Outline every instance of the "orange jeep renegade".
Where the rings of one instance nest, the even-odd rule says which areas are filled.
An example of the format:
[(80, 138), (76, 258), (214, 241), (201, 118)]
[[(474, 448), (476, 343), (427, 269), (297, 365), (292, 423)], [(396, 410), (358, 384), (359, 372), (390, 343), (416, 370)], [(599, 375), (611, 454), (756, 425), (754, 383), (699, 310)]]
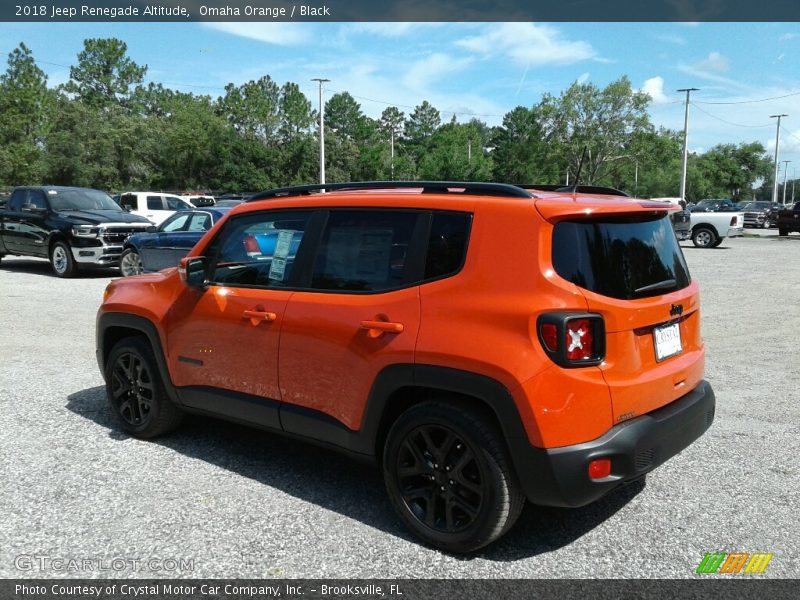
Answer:
[(388, 494), (403, 522), (425, 542), (451, 552), (469, 552), (490, 543), (511, 528), (526, 501), (565, 508), (584, 505), (643, 475), (687, 447), (707, 430), (714, 418), (715, 396), (703, 378), (704, 362), (697, 281), (692, 281), (664, 204), (629, 198), (616, 190), (449, 182), (373, 182), (305, 186), (266, 191), (235, 208), (211, 229), (176, 269), (116, 280), (107, 286), (97, 319), (97, 356), (112, 410), (126, 433), (148, 439), (176, 428), (184, 412), (212, 415), (305, 439), (381, 464)]

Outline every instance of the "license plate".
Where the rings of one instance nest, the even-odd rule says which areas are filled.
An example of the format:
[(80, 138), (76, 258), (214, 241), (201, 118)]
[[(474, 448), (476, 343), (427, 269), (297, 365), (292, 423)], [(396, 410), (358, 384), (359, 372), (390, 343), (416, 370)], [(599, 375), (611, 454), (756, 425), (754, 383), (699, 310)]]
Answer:
[(654, 328), (653, 332), (654, 336), (656, 356), (656, 360), (660, 362), (665, 359), (678, 354), (682, 353), (682, 345), (679, 324), (675, 323), (668, 325)]

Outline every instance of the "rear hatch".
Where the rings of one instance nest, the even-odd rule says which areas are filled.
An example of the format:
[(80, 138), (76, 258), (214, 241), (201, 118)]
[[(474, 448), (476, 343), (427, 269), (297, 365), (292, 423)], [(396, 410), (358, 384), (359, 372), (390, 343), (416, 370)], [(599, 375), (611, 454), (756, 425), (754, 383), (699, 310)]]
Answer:
[(585, 298), (588, 310), (603, 317), (606, 330), (606, 357), (599, 367), (610, 389), (614, 422), (620, 422), (652, 411), (673, 401), (692, 390), (702, 379), (704, 358), (699, 321), (699, 293), (697, 284), (692, 281), (681, 250), (673, 232), (667, 208), (653, 203), (615, 198), (589, 199), (552, 199), (537, 200), (539, 212), (553, 224), (552, 260), (555, 273), (576, 285)]

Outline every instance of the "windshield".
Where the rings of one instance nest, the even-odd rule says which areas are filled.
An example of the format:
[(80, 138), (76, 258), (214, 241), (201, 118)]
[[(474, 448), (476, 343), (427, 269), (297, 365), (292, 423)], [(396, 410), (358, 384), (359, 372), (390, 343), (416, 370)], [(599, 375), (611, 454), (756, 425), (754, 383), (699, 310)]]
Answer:
[(755, 210), (766, 209), (770, 207), (770, 203), (766, 202), (751, 202), (744, 206), (744, 210)]
[(66, 190), (48, 190), (48, 198), (52, 209), (56, 211), (77, 210), (105, 210), (121, 212), (121, 208), (105, 193), (97, 190), (83, 189), (70, 189)]
[(689, 285), (691, 276), (667, 215), (651, 216), (641, 217), (598, 219), (582, 221), (567, 221), (556, 224), (553, 236), (553, 266), (560, 276), (580, 287), (612, 298), (629, 299), (658, 295), (681, 289)]

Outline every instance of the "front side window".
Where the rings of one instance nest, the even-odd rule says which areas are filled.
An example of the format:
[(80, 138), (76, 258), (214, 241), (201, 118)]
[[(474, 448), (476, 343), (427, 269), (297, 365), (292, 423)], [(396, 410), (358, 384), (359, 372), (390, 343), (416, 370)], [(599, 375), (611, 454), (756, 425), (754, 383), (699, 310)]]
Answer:
[(45, 198), (44, 193), (39, 190), (30, 190), (26, 202), (26, 206), (31, 208), (46, 209), (47, 207)]
[(243, 216), (229, 221), (217, 239), (212, 243), (211, 260), (209, 271), (211, 284), (250, 287), (289, 287), (298, 249), (311, 213), (307, 211), (283, 211), (260, 213)]
[(130, 210), (132, 211), (137, 210), (137, 197), (132, 194), (121, 196), (119, 204), (124, 209)]
[(312, 284), (313, 289), (352, 291), (380, 291), (403, 286), (406, 270), (406, 260), (412, 235), (418, 216), (415, 211), (364, 210), (331, 211), (314, 264)]

